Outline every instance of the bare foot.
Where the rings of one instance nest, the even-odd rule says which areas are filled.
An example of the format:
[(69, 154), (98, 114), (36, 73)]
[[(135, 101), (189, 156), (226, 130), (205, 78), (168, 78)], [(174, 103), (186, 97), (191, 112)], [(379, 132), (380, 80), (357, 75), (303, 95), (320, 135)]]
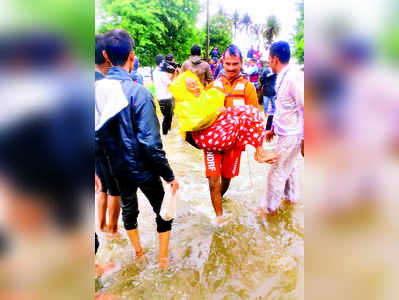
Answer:
[(226, 224), (229, 218), (226, 216), (225, 216), (221, 215), (223, 216), (218, 216), (213, 220), (213, 224), (217, 226), (221, 226)]
[(165, 270), (169, 268), (170, 264), (170, 259), (167, 257), (163, 258), (159, 258), (159, 266), (161, 270)]
[(276, 216), (278, 213), (278, 207), (276, 210), (272, 210), (268, 208), (267, 211), (267, 215), (270, 216)]
[(146, 255), (145, 257), (146, 252), (143, 248), (140, 252), (136, 252), (135, 262), (137, 265), (138, 266), (143, 266), (147, 264), (148, 262)]
[(108, 263), (110, 264), (103, 265), (95, 264), (95, 271), (96, 275), (100, 277), (101, 276), (105, 273), (111, 271), (115, 269), (115, 264), (113, 263)]
[(108, 226), (106, 225), (102, 225), (104, 226), (99, 226), (99, 230), (102, 232), (108, 232)]
[(294, 205), (298, 203), (300, 202), (298, 200), (294, 201), (286, 199), (284, 199), (283, 202), (285, 205)]
[(115, 296), (110, 294), (104, 293), (96, 293), (95, 296), (95, 300), (115, 300), (118, 298)]
[(136, 252), (136, 258), (142, 257), (146, 252), (144, 249), (142, 249), (138, 252)]
[(267, 214), (264, 208), (260, 207), (259, 206), (257, 213), (258, 217), (260, 217), (264, 218), (268, 215)]
[(114, 238), (118, 238), (122, 235), (117, 231), (115, 232), (109, 232), (107, 233), (106, 238), (110, 239)]
[(276, 216), (278, 212), (278, 207), (276, 210), (272, 210), (268, 208), (264, 208), (260, 207), (258, 210), (258, 216), (261, 217)]

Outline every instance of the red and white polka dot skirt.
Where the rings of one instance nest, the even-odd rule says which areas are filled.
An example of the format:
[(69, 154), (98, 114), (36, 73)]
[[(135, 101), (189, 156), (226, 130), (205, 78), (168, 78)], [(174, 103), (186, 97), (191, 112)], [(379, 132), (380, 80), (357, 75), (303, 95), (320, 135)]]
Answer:
[(263, 116), (255, 107), (247, 105), (242, 106), (228, 107), (216, 120), (211, 126), (203, 130), (194, 132), (191, 133), (194, 140), (199, 147), (208, 151), (214, 151), (218, 152), (225, 151), (235, 146), (244, 147), (247, 145), (251, 145), (256, 148), (262, 145), (265, 134), (263, 122)]

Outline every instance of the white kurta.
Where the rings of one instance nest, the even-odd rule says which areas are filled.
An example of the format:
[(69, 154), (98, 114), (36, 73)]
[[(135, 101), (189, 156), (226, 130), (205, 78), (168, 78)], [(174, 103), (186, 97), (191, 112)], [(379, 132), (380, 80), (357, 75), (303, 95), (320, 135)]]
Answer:
[(276, 151), (282, 153), (277, 164), (271, 166), (267, 179), (265, 194), (260, 203), (261, 207), (270, 211), (276, 211), (280, 206), (282, 199), (295, 203), (299, 201), (299, 186), (296, 167), (298, 155), (300, 154), (301, 147), (304, 131), (304, 78), (303, 73), (290, 66), (285, 66), (278, 75), (276, 82), (276, 90), (277, 94), (276, 105), (276, 111), (273, 122), (274, 131), (278, 138), (277, 142)]

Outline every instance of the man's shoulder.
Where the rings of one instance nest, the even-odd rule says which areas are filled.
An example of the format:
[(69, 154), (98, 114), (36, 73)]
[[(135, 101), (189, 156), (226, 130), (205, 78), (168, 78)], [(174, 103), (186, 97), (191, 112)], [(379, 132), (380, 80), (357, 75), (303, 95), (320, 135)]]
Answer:
[(129, 81), (125, 80), (127, 81), (123, 81), (124, 91), (126, 95), (127, 98), (131, 99), (131, 104), (136, 105), (142, 104), (149, 101), (152, 101), (152, 95), (150, 91), (142, 85), (135, 82), (133, 80)]
[(208, 62), (204, 61), (202, 61), (201, 64), (202, 67), (205, 68), (210, 68), (210, 66)]
[(138, 91), (137, 89), (137, 94), (144, 97), (146, 101), (152, 101), (152, 95), (150, 91), (148, 89), (141, 85), (136, 83), (134, 83), (137, 87)]
[(266, 67), (262, 72), (262, 74), (267, 75), (267, 74), (271, 73), (271, 72), (270, 68)]
[(240, 74), (238, 80), (245, 83), (247, 86), (248, 82), (249, 84), (250, 82), (247, 77), (243, 74)]
[(97, 81), (105, 78), (105, 75), (101, 72), (99, 70), (95, 70), (95, 81)]
[(257, 90), (256, 89), (253, 83), (246, 79), (246, 84), (245, 82), (246, 86), (245, 90), (246, 94), (248, 92), (252, 92), (253, 90)]
[(293, 66), (289, 66), (286, 77), (287, 77), (286, 81), (293, 81), (295, 82), (300, 81), (304, 79), (304, 72), (299, 69), (299, 67), (292, 65)]

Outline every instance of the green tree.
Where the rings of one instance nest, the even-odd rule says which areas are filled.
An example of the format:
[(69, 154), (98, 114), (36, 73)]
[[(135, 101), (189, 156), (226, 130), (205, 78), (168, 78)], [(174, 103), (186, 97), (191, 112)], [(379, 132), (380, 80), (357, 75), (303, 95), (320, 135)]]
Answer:
[(237, 34), (237, 29), (239, 25), (240, 19), (240, 17), (237, 9), (236, 9), (233, 14), (231, 20), (232, 25), (234, 30), (234, 36), (232, 37), (236, 38)]
[(255, 38), (256, 41), (260, 41), (260, 43), (263, 38), (262, 33), (264, 30), (265, 25), (264, 24), (254, 23), (250, 28), (251, 32), (254, 34)]
[(303, 0), (299, 2), (298, 1), (297, 5), (300, 15), (297, 20), (296, 31), (296, 33), (294, 37), (295, 47), (294, 51), (293, 56), (297, 58), (299, 63), (303, 64), (304, 62), (304, 2)]
[[(232, 34), (230, 22), (228, 18), (223, 14), (217, 14), (210, 17), (210, 47), (217, 46), (221, 52), (228, 46), (232, 43)], [(206, 38), (202, 43), (204, 47), (206, 43)], [(203, 32), (206, 32), (206, 27), (205, 25)], [(205, 49), (205, 47), (202, 48)]]
[(106, 22), (100, 25), (98, 32), (105, 32), (110, 29), (121, 28), (129, 32), (135, 41), (135, 53), (140, 59), (141, 65), (146, 66), (155, 64), (155, 56), (160, 53), (162, 54), (173, 53), (177, 61), (182, 61), (186, 59), (189, 54), (192, 44), (200, 42), (202, 35), (195, 26), (196, 19), (199, 12), (199, 4), (198, 0), (103, 0), (103, 8), (108, 13), (109, 17)]
[(268, 47), (270, 47), (273, 42), (274, 38), (277, 37), (281, 29), (281, 27), (279, 21), (276, 16), (272, 15), (266, 19), (266, 25), (264, 29), (263, 36), (265, 39), (267, 48)]
[(397, 68), (399, 65), (399, 20), (397, 16), (399, 15), (399, 3), (396, 1), (390, 9), (390, 13), (386, 16), (384, 25), (378, 35), (377, 43), (379, 50), (383, 56), (383, 59), (392, 64)]
[(241, 28), (242, 29), (246, 29), (244, 30), (248, 33), (249, 30), (252, 24), (252, 20), (248, 13), (245, 13), (242, 18), (240, 22)]

